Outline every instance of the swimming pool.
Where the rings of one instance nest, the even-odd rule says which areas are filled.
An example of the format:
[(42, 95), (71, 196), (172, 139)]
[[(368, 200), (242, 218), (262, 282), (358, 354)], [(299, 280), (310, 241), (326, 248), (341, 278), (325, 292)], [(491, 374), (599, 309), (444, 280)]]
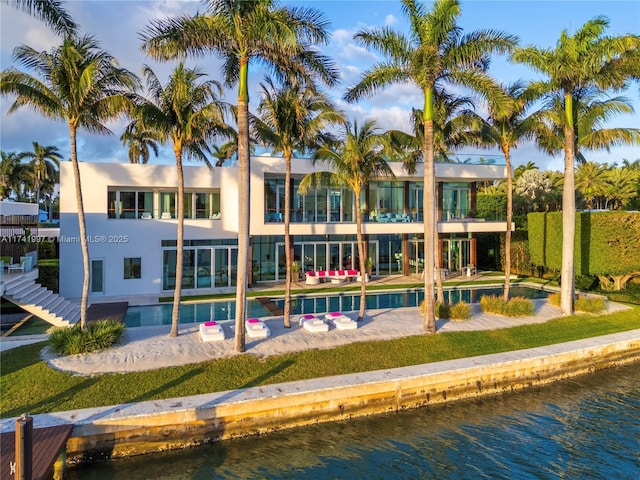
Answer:
[[(318, 313), (333, 311), (358, 311), (360, 304), (360, 292), (349, 292), (347, 293), (334, 293), (323, 295), (296, 295), (291, 302), (291, 314)], [(223, 322), (235, 320), (235, 299), (202, 303), (182, 304), (180, 312), (180, 324), (186, 324), (214, 320)], [(380, 309), (413, 307), (418, 306), (424, 297), (424, 292), (421, 288), (367, 293), (366, 309)], [(164, 325), (171, 324), (172, 303), (158, 305), (129, 307), (123, 322), (129, 327)], [(450, 304), (463, 300), (468, 303), (477, 303), (483, 295), (502, 295), (503, 291), (502, 287), (485, 288), (445, 289), (445, 296)], [(531, 287), (515, 286), (510, 289), (510, 296), (521, 296), (533, 299), (548, 297), (548, 292)], [(272, 316), (262, 303), (254, 298), (247, 300), (247, 317), (265, 317)], [(270, 298), (279, 308), (283, 308), (284, 297)]]

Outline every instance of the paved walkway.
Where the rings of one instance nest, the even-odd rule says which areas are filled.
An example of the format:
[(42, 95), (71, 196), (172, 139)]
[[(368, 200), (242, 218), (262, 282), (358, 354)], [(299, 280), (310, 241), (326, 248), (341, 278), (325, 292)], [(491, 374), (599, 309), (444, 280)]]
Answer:
[[(91, 354), (60, 357), (45, 352), (44, 357), (54, 368), (79, 374), (89, 375), (98, 373), (139, 371), (187, 364), (237, 355), (234, 351), (234, 324), (230, 322), (218, 322), (223, 326), (227, 339), (222, 341), (204, 343), (200, 338), (197, 324), (181, 325), (180, 335), (174, 338), (168, 337), (170, 326), (139, 327), (127, 329), (127, 337), (123, 343), (105, 351)], [(260, 357), (311, 349), (323, 349), (358, 342), (390, 339), (424, 334), (419, 307), (395, 309), (369, 310), (357, 330), (338, 330), (332, 327), (329, 332), (310, 333), (297, 325), (296, 317), (292, 318), (293, 327), (287, 330), (283, 326), (282, 316), (265, 320), (271, 331), (271, 336), (266, 339), (254, 340), (247, 339), (246, 353)], [(482, 313), (478, 305), (472, 305), (473, 318), (468, 321), (438, 321), (437, 327), (440, 332), (482, 330), (545, 322), (560, 315), (559, 309), (548, 304), (547, 299), (535, 300), (536, 316), (515, 319)], [(628, 307), (608, 302), (608, 312), (619, 311)], [(349, 312), (348, 316), (355, 319), (357, 312)]]

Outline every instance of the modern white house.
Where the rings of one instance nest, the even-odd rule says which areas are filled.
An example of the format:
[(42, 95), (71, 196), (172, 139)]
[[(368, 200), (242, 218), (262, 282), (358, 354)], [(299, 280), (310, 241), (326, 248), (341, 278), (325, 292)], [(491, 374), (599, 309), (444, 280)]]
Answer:
[[(80, 163), (90, 258), (90, 295), (94, 297), (171, 293), (175, 285), (177, 173), (174, 165)], [(291, 223), (294, 257), (304, 271), (358, 268), (356, 236), (355, 209), (362, 208), (368, 253), (374, 264), (374, 275), (405, 275), (422, 272), (423, 204), (422, 164), (414, 176), (405, 174), (400, 164), (392, 165), (396, 178), (372, 183), (357, 202), (350, 190), (338, 188), (317, 188), (301, 196), (296, 190), (303, 175), (322, 169), (322, 164), (313, 165), (309, 159), (293, 159)], [(184, 170), (185, 186), (185, 247), (183, 285), (184, 294), (210, 293), (236, 284), (238, 205), (237, 167), (209, 168), (205, 166), (186, 166)], [(479, 233), (505, 231), (507, 222), (474, 218), (476, 183), (506, 178), (505, 166), (444, 163), (436, 165), (439, 247), (442, 253), (442, 269), (457, 271), (477, 263), (475, 242)], [(250, 220), (252, 283), (282, 281), (285, 277), (284, 236), (284, 158), (256, 155), (251, 160), (251, 216)], [(70, 163), (62, 162), (60, 170), (61, 195), (60, 214), (60, 293), (67, 298), (80, 297), (83, 276), (73, 172)]]

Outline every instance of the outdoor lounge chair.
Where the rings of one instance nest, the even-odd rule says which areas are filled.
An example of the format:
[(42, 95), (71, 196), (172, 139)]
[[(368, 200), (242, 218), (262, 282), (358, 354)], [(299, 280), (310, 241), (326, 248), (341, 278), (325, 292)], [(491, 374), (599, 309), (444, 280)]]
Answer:
[(353, 321), (348, 317), (340, 312), (333, 312), (325, 314), (325, 318), (333, 323), (337, 330), (342, 330), (357, 329), (357, 322)]
[(310, 332), (325, 332), (329, 330), (329, 326), (323, 319), (319, 318), (315, 315), (310, 314), (306, 314), (299, 318), (299, 323), (301, 323), (304, 329)]
[(200, 336), (204, 342), (224, 340), (225, 338), (225, 334), (223, 328), (214, 321), (209, 321), (200, 324), (199, 328)]
[(308, 285), (316, 285), (320, 283), (320, 280), (317, 275), (315, 271), (310, 271), (306, 272), (306, 279), (305, 283)]
[(270, 334), (270, 330), (266, 324), (263, 321), (256, 318), (250, 318), (245, 321), (245, 329), (246, 333), (249, 338), (267, 338)]
[(25, 272), (25, 268), (27, 261), (26, 257), (21, 257), (20, 263), (13, 264), (9, 264), (8, 267), (8, 273), (14, 272), (16, 271), (20, 271), (23, 273)]

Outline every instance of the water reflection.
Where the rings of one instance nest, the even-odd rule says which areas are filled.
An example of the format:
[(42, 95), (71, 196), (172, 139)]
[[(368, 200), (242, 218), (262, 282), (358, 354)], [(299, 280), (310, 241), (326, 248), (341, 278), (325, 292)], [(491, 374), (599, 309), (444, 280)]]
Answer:
[(540, 389), (441, 407), (428, 408), (283, 431), (268, 435), (228, 441), (187, 450), (112, 461), (102, 464), (71, 469), (69, 478), (74, 480), (139, 479), (167, 480), (171, 479), (256, 478), (276, 479), (287, 478), (368, 478), (506, 479), (599, 478), (637, 479), (640, 469), (640, 363), (626, 367), (603, 371)]

